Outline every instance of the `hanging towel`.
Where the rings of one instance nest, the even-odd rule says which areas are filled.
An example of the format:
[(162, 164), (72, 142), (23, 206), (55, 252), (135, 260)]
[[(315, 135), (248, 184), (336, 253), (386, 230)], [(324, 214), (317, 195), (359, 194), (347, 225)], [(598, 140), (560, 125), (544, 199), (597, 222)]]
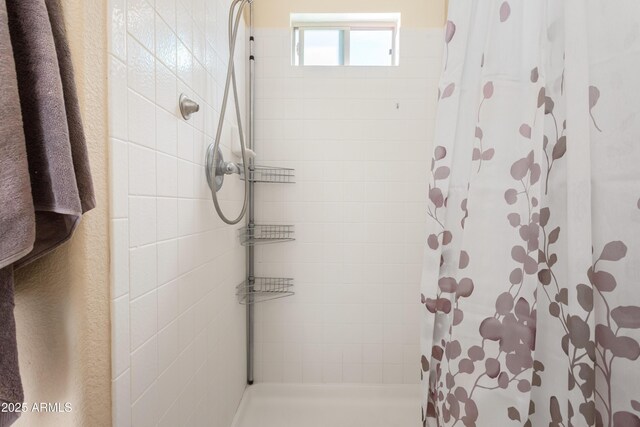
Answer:
[[(2, 57), (0, 68), (0, 88), (4, 97), (0, 102), (0, 138), (0, 235), (2, 239), (0, 248), (0, 401), (19, 403), (24, 399), (19, 373), (13, 308), (14, 304), (13, 269), (19, 268), (50, 252), (71, 237), (83, 214), (95, 206), (95, 200), (69, 49), (59, 0), (0, 0), (0, 46)], [(0, 427), (7, 427), (14, 422), (19, 414), (1, 414)], [(16, 96), (8, 96), (12, 87)]]
[(95, 206), (95, 202), (85, 141), (74, 84), (74, 77), (59, 0), (6, 0), (19, 89), (36, 221), (36, 239), (33, 251), (14, 265), (19, 267), (45, 254), (70, 238), (82, 214)]
[[(23, 393), (19, 370), (16, 336), (16, 330), (13, 310), (14, 306), (13, 283), (13, 268), (11, 266), (0, 269), (0, 404), (4, 402), (11, 403), (19, 403), (23, 401)], [(7, 412), (0, 409), (0, 427), (5, 427), (11, 425), (19, 417), (19, 413), (11, 412)]]
[(7, 14), (5, 2), (0, 0), (0, 94), (0, 163), (0, 230), (0, 268), (7, 266), (27, 255), (32, 249), (35, 235), (34, 214), (22, 119), (13, 53), (7, 23)]
[[(6, 5), (4, 0), (0, 0), (0, 94), (0, 162), (0, 402), (22, 402), (23, 394), (19, 371), (14, 315), (13, 274), (12, 263), (22, 258), (32, 250), (35, 237), (35, 216), (31, 193), (31, 188), (15, 67), (9, 31)], [(11, 425), (17, 418), (19, 414), (0, 411), (0, 427)]]

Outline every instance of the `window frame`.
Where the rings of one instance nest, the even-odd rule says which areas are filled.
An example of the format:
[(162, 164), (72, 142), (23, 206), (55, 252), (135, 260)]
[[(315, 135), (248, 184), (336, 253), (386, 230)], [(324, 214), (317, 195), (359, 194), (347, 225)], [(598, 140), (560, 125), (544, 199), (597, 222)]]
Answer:
[[(352, 31), (379, 31), (384, 30), (391, 31), (392, 35), (391, 61), (391, 65), (368, 65), (371, 67), (392, 67), (398, 65), (398, 35), (399, 23), (395, 21), (325, 21), (317, 22), (292, 22), (292, 65), (302, 67), (315, 65), (306, 65), (304, 62), (304, 32), (308, 30), (327, 30), (342, 31), (342, 35), (341, 39), (342, 43), (341, 50), (342, 54), (341, 63), (332, 67), (341, 67), (350, 66), (351, 34)], [(296, 41), (296, 32), (298, 36)]]

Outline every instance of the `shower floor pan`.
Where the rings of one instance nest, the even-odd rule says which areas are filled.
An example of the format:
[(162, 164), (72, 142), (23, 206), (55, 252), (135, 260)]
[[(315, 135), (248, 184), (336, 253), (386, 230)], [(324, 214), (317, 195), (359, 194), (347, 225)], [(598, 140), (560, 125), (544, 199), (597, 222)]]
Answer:
[(257, 384), (247, 388), (233, 423), (233, 427), (421, 427), (420, 414), (420, 387), (416, 385), (341, 385)]

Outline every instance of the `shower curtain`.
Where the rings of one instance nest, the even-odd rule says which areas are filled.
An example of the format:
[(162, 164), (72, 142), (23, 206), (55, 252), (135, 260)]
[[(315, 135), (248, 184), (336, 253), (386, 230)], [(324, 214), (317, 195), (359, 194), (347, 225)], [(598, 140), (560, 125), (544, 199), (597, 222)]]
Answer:
[(640, 3), (636, 0), (548, 0), (527, 2), (514, 0), (451, 0), (446, 32), (434, 154), (428, 196), (429, 222), (422, 285), (422, 344), (423, 426), (640, 427)]

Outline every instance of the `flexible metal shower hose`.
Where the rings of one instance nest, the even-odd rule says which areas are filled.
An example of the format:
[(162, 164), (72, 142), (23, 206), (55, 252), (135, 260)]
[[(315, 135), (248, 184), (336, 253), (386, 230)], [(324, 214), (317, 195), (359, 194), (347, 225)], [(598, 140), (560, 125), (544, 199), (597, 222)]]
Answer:
[[(243, 129), (237, 85), (235, 69), (235, 52), (238, 33), (239, 28), (244, 6), (253, 0), (234, 0), (230, 8), (229, 17), (229, 46), (230, 54), (224, 93), (216, 136), (215, 142), (208, 147), (206, 157), (206, 170), (207, 180), (211, 189), (212, 197), (215, 208), (222, 221), (230, 225), (238, 224), (243, 218), (247, 210), (249, 195), (250, 178), (246, 153), (245, 139)], [(245, 189), (245, 193), (243, 207), (238, 217), (232, 220), (226, 217), (220, 206), (214, 182), (216, 173), (215, 169), (223, 130), (225, 117), (231, 86), (233, 90), (241, 150), (244, 173)]]

